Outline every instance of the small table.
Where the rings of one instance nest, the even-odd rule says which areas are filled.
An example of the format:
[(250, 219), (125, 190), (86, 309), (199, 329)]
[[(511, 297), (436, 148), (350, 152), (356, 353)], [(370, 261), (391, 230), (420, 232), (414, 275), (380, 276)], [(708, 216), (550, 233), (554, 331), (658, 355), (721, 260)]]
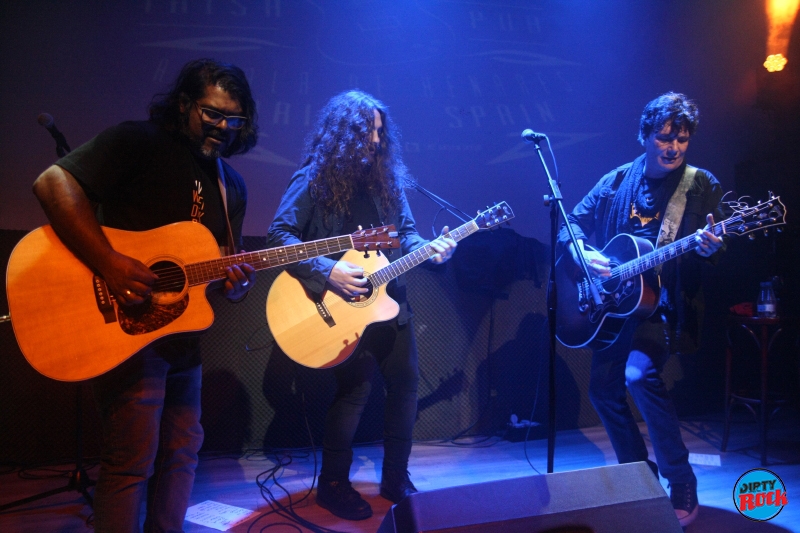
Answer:
[[(734, 403), (743, 403), (756, 416), (758, 423), (761, 457), (761, 465), (767, 465), (767, 428), (769, 417), (786, 401), (778, 397), (769, 398), (768, 385), (768, 358), (775, 341), (784, 330), (790, 324), (796, 328), (798, 320), (794, 318), (782, 317), (771, 318), (757, 317), (729, 316), (727, 330), (728, 345), (726, 351), (725, 384), (725, 416), (722, 440), (720, 450), (725, 451), (727, 446), (730, 429), (730, 417), (731, 409)], [(758, 398), (732, 392), (732, 376), (733, 342), (731, 338), (731, 332), (738, 328), (742, 328), (753, 341), (759, 353), (760, 359), (760, 393)], [(754, 407), (760, 407), (759, 413), (755, 412)], [(773, 412), (768, 411), (770, 406), (774, 407)]]

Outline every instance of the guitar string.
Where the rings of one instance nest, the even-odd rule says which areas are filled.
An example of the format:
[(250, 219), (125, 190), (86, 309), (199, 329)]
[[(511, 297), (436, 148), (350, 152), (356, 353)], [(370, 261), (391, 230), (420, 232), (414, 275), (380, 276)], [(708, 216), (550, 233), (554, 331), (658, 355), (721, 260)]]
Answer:
[[(432, 246), (429, 243), (419, 248), (373, 273), (368, 275), (368, 285), (374, 287), (383, 285), (394, 279), (434, 255)], [(454, 230), (447, 233), (447, 235), (458, 241), (480, 229), (473, 220)]]
[[(592, 282), (600, 289), (605, 290), (604, 284), (609, 281), (620, 281), (632, 278), (640, 273), (681, 254), (673, 254), (672, 250), (680, 248), (683, 254), (697, 247), (693, 234), (679, 240), (664, 248), (656, 249), (625, 264), (612, 268), (610, 277), (605, 280), (593, 277)], [(745, 217), (741, 214), (737, 214), (711, 227), (715, 235), (724, 235), (724, 227), (744, 222)], [(580, 284), (586, 291), (586, 279)], [(660, 259), (664, 259), (651, 265), (649, 263)]]
[[(636, 259), (612, 269), (609, 280), (628, 279), (637, 275), (641, 272), (675, 257), (680, 254), (673, 254), (673, 250), (681, 249), (683, 254), (697, 247), (697, 243), (694, 239), (694, 235), (690, 235), (673, 243), (666, 247), (654, 250), (643, 255)], [(725, 221), (715, 224), (712, 228), (715, 235), (720, 235), (722, 229), (724, 225), (729, 225), (743, 221), (743, 217), (739, 215), (731, 217)], [(649, 264), (655, 261), (659, 261), (651, 266)]]
[[(278, 250), (265, 250), (229, 256), (204, 262), (187, 265), (185, 270), (176, 265), (152, 269), (159, 277), (156, 286), (156, 290), (182, 289), (188, 276), (201, 278), (200, 283), (208, 279), (221, 279), (226, 277), (225, 267), (235, 264), (239, 265), (243, 263), (252, 262), (257, 270), (304, 259), (310, 255), (304, 252), (313, 249), (315, 254), (324, 255), (341, 251), (342, 246), (350, 248), (350, 242), (362, 244), (368, 240), (364, 237), (356, 237), (351, 241), (350, 236), (336, 238), (332, 244), (329, 239), (296, 245)], [(267, 265), (252, 260), (263, 259), (265, 255), (272, 260)], [(382, 244), (379, 240), (376, 244), (376, 250)], [(199, 284), (193, 281), (192, 285)]]

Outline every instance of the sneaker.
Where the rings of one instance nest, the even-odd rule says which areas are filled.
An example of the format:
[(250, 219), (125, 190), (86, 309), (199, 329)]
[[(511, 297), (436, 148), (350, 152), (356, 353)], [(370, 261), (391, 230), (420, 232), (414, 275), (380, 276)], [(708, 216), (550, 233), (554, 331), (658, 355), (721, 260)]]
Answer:
[(698, 498), (697, 497), (696, 483), (670, 483), (670, 499), (675, 512), (681, 526), (685, 527), (695, 520), (698, 514), (699, 510)]
[(368, 502), (363, 499), (358, 491), (353, 488), (349, 480), (329, 481), (322, 481), (321, 478), (318, 484), (316, 500), (317, 504), (330, 512), (336, 516), (348, 520), (363, 520), (372, 516), (372, 509)]
[(406, 497), (418, 491), (409, 478), (409, 472), (406, 470), (388, 469), (384, 468), (382, 475), (380, 490), (380, 495), (384, 498), (389, 500), (396, 504)]

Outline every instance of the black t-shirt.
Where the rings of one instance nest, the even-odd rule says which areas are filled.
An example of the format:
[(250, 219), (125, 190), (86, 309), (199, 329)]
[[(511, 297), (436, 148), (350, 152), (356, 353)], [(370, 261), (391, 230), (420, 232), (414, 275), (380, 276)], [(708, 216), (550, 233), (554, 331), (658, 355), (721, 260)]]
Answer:
[(646, 239), (655, 244), (657, 239), (667, 203), (669, 199), (664, 197), (666, 191), (661, 189), (666, 187), (666, 179), (655, 179), (642, 176), (633, 202), (630, 207), (629, 216), (629, 222), (633, 235)]
[(342, 235), (350, 234), (358, 230), (358, 225), (365, 229), (374, 226), (380, 226), (381, 224), (374, 200), (364, 188), (359, 188), (351, 199), (348, 206), (350, 214), (343, 222)]
[[(155, 228), (179, 221), (195, 221), (201, 223), (211, 231), (220, 245), (227, 245), (227, 232), (222, 200), (218, 183), (216, 161), (203, 159), (194, 155), (184, 135), (170, 132), (150, 122), (125, 122), (106, 130), (56, 163), (76, 177), (91, 200), (100, 202), (99, 218), (103, 225), (124, 230), (141, 231)], [(226, 177), (228, 210), (235, 242), (241, 245), (241, 231), (246, 203), (246, 190), (241, 176), (223, 163)]]
[[(345, 217), (341, 234), (345, 235), (358, 231), (358, 226), (365, 228), (376, 227), (381, 225), (381, 220), (373, 197), (363, 188), (359, 188), (351, 199), (348, 204), (350, 215)], [(406, 298), (404, 293), (398, 293), (397, 279), (393, 279), (386, 285), (387, 294), (399, 302), (405, 302)], [(386, 255), (388, 260), (390, 255)]]

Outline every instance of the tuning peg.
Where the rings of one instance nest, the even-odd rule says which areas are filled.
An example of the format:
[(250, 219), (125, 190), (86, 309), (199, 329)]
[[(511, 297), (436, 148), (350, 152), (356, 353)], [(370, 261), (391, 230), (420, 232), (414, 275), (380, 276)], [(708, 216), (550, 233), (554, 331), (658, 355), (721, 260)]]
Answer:
[(766, 229), (763, 229), (763, 235), (768, 237), (769, 233), (768, 229), (764, 228)]
[(748, 235), (749, 240), (755, 240), (755, 235), (751, 233), (749, 234)]
[(358, 225), (357, 228), (360, 232), (362, 229), (363, 229), (361, 225)]

